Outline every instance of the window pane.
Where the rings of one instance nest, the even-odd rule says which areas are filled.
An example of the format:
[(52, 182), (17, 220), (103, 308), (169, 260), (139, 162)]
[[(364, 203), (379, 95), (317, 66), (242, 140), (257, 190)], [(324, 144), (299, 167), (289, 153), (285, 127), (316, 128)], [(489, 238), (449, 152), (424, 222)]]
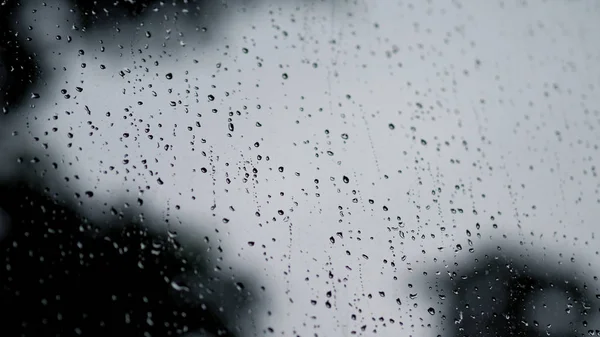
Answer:
[(594, 33), (600, 30), (600, 6), (592, 1), (345, 1), (341, 0), (123, 1), (52, 0), (48, 2), (7, 0), (0, 7), (0, 54), (1, 150), (0, 250), (2, 261), (0, 302), (8, 335), (245, 336), (259, 335), (328, 336), (365, 335), (401, 336), (598, 335), (598, 250), (594, 231), (599, 208), (598, 152), (600, 49)]

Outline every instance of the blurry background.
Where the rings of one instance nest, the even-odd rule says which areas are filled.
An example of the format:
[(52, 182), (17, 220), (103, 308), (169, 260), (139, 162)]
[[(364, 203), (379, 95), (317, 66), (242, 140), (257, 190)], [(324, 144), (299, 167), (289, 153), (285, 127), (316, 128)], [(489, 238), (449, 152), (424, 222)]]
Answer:
[[(121, 241), (117, 247), (142, 246), (145, 235), (177, 243), (163, 254), (177, 261), (196, 261), (197, 267), (175, 268), (165, 281), (164, 269), (177, 263), (155, 259), (156, 269), (145, 274), (135, 268), (144, 251), (127, 260), (114, 256), (134, 281), (107, 287), (107, 299), (116, 291), (128, 292), (149, 277), (158, 279), (146, 292), (162, 289), (174, 308), (210, 318), (210, 324), (189, 318), (196, 328), (221, 325), (241, 336), (259, 334), (342, 336), (351, 334), (395, 336), (595, 334), (598, 329), (598, 250), (594, 234), (600, 198), (597, 172), (599, 111), (598, 98), (600, 48), (593, 35), (600, 27), (600, 6), (594, 1), (529, 1), (460, 2), (243, 0), (235, 1), (121, 2), (5, 1), (0, 8), (2, 26), (0, 94), (3, 105), (1, 151), (5, 184), (1, 237), (8, 267), (3, 277), (3, 303), (16, 303), (27, 282), (49, 282), (48, 259), (57, 273), (68, 272), (60, 257), (89, 239), (89, 250), (69, 261), (84, 275), (86, 256), (114, 251), (97, 243), (121, 238), (125, 227), (148, 234)], [(44, 317), (14, 312), (10, 330), (43, 336)], [(218, 274), (208, 299), (191, 290), (186, 305), (173, 299), (169, 289), (201, 289)], [(70, 291), (54, 285), (29, 295), (30, 304), (44, 310), (44, 294), (66, 294)], [(34, 257), (43, 266), (34, 277), (13, 268)], [(83, 318), (56, 322), (57, 335), (71, 335)], [(58, 307), (82, 312), (81, 302), (58, 300)], [(145, 304), (128, 310), (127, 302), (116, 301), (121, 311), (146, 311)], [(45, 202), (58, 206), (61, 211), (36, 213)], [(93, 324), (111, 325), (98, 309)], [(187, 331), (154, 330), (154, 335), (179, 334)], [(131, 334), (151, 333), (143, 322)], [(103, 275), (120, 278), (110, 263)], [(68, 211), (69, 222), (48, 215)], [(184, 287), (172, 279), (185, 277)], [(35, 254), (30, 247), (46, 247)]]

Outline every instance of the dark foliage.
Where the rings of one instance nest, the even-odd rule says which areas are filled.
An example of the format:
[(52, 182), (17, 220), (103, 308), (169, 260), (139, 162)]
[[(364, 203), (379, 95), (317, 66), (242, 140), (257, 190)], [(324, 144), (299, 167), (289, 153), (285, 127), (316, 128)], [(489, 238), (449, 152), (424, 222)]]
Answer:
[(591, 318), (593, 300), (584, 282), (575, 275), (566, 271), (557, 264), (551, 265), (522, 256), (514, 256), (501, 252), (480, 255), (473, 263), (460, 263), (461, 271), (454, 274), (451, 281), (441, 287), (447, 292), (448, 309), (447, 326), (455, 331), (448, 335), (458, 336), (546, 336), (548, 331), (552, 335), (567, 336), (586, 335), (588, 331), (586, 320)]
[[(222, 292), (227, 288), (237, 289), (231, 280), (227, 284), (207, 271), (208, 258), (192, 250), (182, 248), (168, 233), (153, 233), (139, 224), (123, 224), (115, 217), (117, 225), (106, 231), (79, 217), (76, 212), (23, 184), (11, 184), (0, 187), (0, 206), (7, 214), (10, 221), (10, 230), (0, 243), (1, 270), (0, 275), (0, 327), (3, 336), (173, 336), (202, 329), (216, 336), (235, 336), (227, 329), (226, 316), (232, 317), (235, 308), (227, 307), (223, 302), (231, 303), (241, 296), (241, 290)], [(218, 307), (224, 306), (229, 312), (219, 313)]]
[(38, 70), (34, 55), (25, 47), (23, 34), (16, 29), (17, 13), (19, 13), (19, 2), (12, 0), (0, 0), (0, 101), (1, 109), (3, 114), (7, 113), (11, 107), (19, 104), (29, 94), (28, 90), (37, 78)]

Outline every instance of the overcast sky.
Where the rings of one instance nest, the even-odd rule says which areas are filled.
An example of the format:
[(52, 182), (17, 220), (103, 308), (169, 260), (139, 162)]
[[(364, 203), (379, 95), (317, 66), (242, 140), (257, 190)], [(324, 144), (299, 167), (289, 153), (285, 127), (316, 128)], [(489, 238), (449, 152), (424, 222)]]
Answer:
[[(30, 117), (15, 120), (16, 144), (49, 154), (40, 165), (59, 164), (49, 172), (61, 181), (53, 187), (75, 202), (74, 193), (94, 192), (83, 204), (90, 217), (128, 189), (127, 199), (142, 212), (157, 212), (183, 224), (175, 227), (186, 240), (201, 240), (198, 233), (223, 241), (225, 265), (255, 275), (266, 288), (266, 309), (256, 313), (258, 330), (268, 326), (286, 334), (344, 336), (366, 324), (373, 329), (372, 317), (394, 318), (397, 323), (377, 330), (383, 336), (439, 334), (440, 314), (428, 315), (427, 307), (447, 310), (427, 293), (428, 283), (409, 285), (425, 270), (440, 270), (455, 260), (470, 263), (469, 238), (476, 252), (497, 246), (529, 254), (532, 258), (591, 277), (600, 265), (594, 233), (600, 214), (597, 171), (600, 118), (600, 46), (597, 42), (600, 10), (596, 1), (489, 1), (435, 2), (374, 1), (313, 3), (290, 0), (274, 4), (267, 0), (244, 4), (236, 3), (223, 10), (225, 21), (201, 20), (198, 25), (178, 18), (171, 7), (121, 25), (120, 31), (74, 32), (70, 14), (49, 5), (32, 15), (28, 8), (21, 23), (35, 27), (31, 32), (46, 71), (42, 82), (33, 91), (40, 96), (22, 108)], [(355, 322), (349, 316), (359, 308), (363, 311)]]

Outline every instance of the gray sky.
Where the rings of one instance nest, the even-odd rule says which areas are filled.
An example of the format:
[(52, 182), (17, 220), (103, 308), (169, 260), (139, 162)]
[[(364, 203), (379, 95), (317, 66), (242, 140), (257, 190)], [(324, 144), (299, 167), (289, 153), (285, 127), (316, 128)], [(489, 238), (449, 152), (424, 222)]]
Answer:
[[(17, 121), (19, 143), (40, 148), (41, 143), (49, 144), (47, 163), (60, 163), (52, 175), (72, 177), (70, 184), (55, 186), (70, 194), (92, 190), (95, 197), (84, 202), (89, 214), (127, 188), (132, 199), (143, 198), (142, 211), (158, 211), (185, 222), (178, 230), (192, 241), (198, 232), (223, 240), (225, 265), (255, 274), (267, 288), (267, 309), (256, 313), (258, 330), (271, 325), (277, 332), (345, 336), (379, 316), (405, 322), (377, 330), (381, 336), (438, 334), (439, 317), (427, 314), (427, 307), (443, 308), (428, 296), (426, 283), (406, 288), (422, 270), (444, 269), (444, 260), (453, 261), (456, 244), (468, 247), (466, 229), (482, 237), (471, 237), (475, 251), (498, 245), (530, 251), (536, 258), (573, 265), (569, 260), (574, 255), (580, 273), (592, 276), (599, 266), (594, 232), (599, 214), (598, 168), (600, 52), (596, 34), (600, 29), (600, 10), (596, 1), (547, 1), (515, 2), (479, 1), (445, 2), (364, 1), (351, 3), (256, 2), (252, 6), (230, 5), (225, 23), (208, 27), (210, 34), (170, 19), (173, 13), (165, 10), (121, 27), (120, 33), (90, 32), (84, 41), (64, 23), (68, 12), (51, 24), (51, 9), (40, 10), (32, 32), (47, 70), (48, 83), (35, 89), (41, 98), (32, 100), (36, 117)], [(355, 323), (349, 317), (358, 307), (364, 311)], [(470, 261), (466, 247), (456, 257)], [(63, 36), (71, 34), (74, 40), (68, 44)], [(409, 293), (424, 294), (413, 301)], [(65, 100), (62, 88), (72, 96)], [(420, 328), (430, 322), (435, 328)]]

